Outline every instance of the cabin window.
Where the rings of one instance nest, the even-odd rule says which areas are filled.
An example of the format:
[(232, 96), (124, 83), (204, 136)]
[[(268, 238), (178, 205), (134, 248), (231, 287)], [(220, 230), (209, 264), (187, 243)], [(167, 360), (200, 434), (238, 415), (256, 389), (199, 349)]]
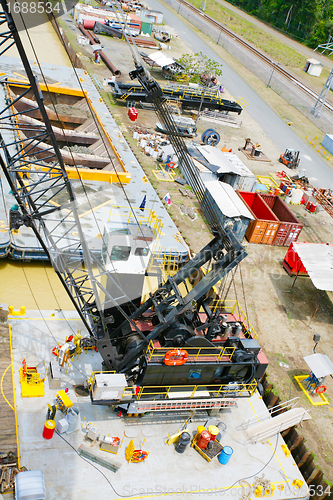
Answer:
[(136, 248), (135, 253), (136, 256), (142, 256), (144, 257), (148, 255), (149, 251), (149, 249), (145, 247), (146, 248), (141, 247), (137, 247), (139, 248)]
[(131, 247), (127, 246), (123, 246), (115, 245), (112, 248), (111, 252), (110, 259), (114, 261), (127, 261), (130, 255), (131, 251)]
[(126, 235), (130, 234), (129, 229), (127, 228), (114, 228), (116, 229), (111, 229), (110, 232), (113, 235), (111, 236), (118, 235)]

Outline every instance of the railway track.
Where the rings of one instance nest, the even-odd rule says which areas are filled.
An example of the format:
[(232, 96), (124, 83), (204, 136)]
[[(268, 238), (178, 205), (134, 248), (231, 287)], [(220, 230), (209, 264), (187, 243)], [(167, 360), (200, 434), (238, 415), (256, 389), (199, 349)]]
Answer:
[[(194, 12), (199, 16), (203, 18), (213, 26), (217, 28), (222, 32), (230, 37), (236, 41), (245, 48), (254, 54), (268, 65), (275, 71), (282, 75), (297, 87), (305, 93), (311, 97), (316, 100), (319, 98), (319, 95), (301, 82), (276, 63), (263, 54), (258, 50), (226, 28), (223, 25), (212, 18), (199, 9), (184, 0), (180, 0), (180, 4), (184, 5), (189, 9)], [(333, 113), (333, 106), (329, 103), (320, 101), (324, 107)]]

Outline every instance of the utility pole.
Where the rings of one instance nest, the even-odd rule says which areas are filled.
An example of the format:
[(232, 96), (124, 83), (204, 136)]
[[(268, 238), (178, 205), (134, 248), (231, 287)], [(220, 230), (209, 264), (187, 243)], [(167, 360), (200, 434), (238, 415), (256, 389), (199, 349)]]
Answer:
[(201, 5), (200, 10), (205, 11), (206, 7), (206, 0), (202, 0), (202, 4)]
[(311, 112), (315, 117), (319, 117), (321, 113), (324, 104), (325, 104), (327, 96), (329, 91), (332, 87), (333, 83), (333, 68), (332, 68), (330, 73), (319, 96), (318, 97), (316, 102), (314, 106), (311, 111)]

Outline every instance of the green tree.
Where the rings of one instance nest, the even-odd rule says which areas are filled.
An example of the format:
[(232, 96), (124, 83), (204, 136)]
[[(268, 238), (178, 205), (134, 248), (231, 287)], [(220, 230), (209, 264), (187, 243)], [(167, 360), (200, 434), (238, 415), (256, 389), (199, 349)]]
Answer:
[(189, 81), (193, 83), (198, 83), (207, 84), (207, 80), (212, 78), (217, 77), (222, 75), (222, 66), (218, 63), (200, 52), (193, 55), (191, 54), (183, 54), (177, 61), (184, 69), (183, 73), (189, 77)]
[(231, 4), (235, 5), (252, 15), (287, 33), (291, 36), (299, 40), (313, 48), (328, 41), (329, 36), (333, 34), (333, 2), (330, 0), (229, 0)]

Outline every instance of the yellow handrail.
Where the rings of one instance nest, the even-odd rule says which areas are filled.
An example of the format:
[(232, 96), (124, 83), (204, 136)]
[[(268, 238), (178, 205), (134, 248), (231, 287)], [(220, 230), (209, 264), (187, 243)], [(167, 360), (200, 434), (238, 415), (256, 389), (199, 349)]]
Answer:
[(164, 386), (141, 386), (136, 398), (136, 400), (140, 400), (144, 396), (154, 396), (161, 400), (161, 396), (166, 400), (172, 389), (183, 390), (187, 392), (192, 392), (188, 399), (193, 399), (196, 393), (202, 389), (206, 392), (209, 391), (211, 397), (217, 398), (222, 392), (222, 397), (226, 397), (231, 394), (236, 397), (241, 396), (246, 391), (248, 391), (250, 397), (253, 395), (257, 387), (257, 382), (254, 378), (250, 383), (238, 383), (234, 385), (224, 384), (210, 384), (206, 383), (202, 385), (195, 384), (191, 385), (178, 385), (172, 386), (168, 385)]
[(237, 316), (236, 319), (252, 338), (258, 339), (258, 335), (256, 331), (244, 312), (238, 301), (230, 300), (225, 300), (217, 299), (212, 301), (209, 307), (215, 313), (217, 309), (221, 309), (224, 312)]
[[(227, 357), (229, 361), (231, 360), (235, 350), (235, 347), (231, 346), (226, 347), (224, 346), (219, 346), (215, 347), (204, 347), (200, 348), (196, 347), (186, 347), (185, 349), (188, 353), (189, 357), (195, 356), (194, 362), (196, 362), (199, 358), (204, 357), (208, 357), (215, 358), (216, 362), (220, 362), (223, 357)], [(148, 363), (155, 357), (161, 358), (163, 356), (171, 349), (167, 347), (155, 347), (151, 340), (146, 350), (147, 359)]]
[(114, 374), (117, 372), (115, 371), (94, 371), (93, 373), (92, 371), (90, 378), (88, 382), (89, 386), (89, 392), (91, 391), (93, 384), (95, 381), (95, 375), (98, 374), (102, 374), (100, 373), (107, 374)]

